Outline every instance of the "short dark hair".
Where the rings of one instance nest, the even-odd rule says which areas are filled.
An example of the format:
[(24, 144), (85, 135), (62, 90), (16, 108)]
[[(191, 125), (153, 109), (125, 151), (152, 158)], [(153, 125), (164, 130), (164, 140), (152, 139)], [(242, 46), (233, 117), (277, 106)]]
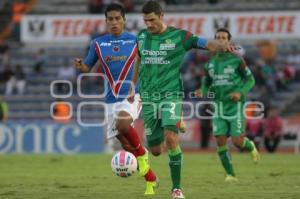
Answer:
[(107, 13), (111, 11), (118, 11), (120, 12), (122, 17), (125, 18), (125, 10), (123, 6), (121, 4), (117, 3), (112, 3), (108, 5), (105, 10), (105, 17), (107, 17)]
[(224, 28), (221, 28), (217, 29), (217, 30), (215, 34), (215, 40), (216, 38), (217, 33), (222, 32), (226, 32), (228, 36), (228, 40), (231, 40), (232, 36), (228, 29)]
[(144, 14), (149, 14), (153, 12), (157, 15), (161, 15), (163, 12), (163, 10), (161, 6), (157, 1), (151, 0), (147, 2), (143, 5), (142, 12)]

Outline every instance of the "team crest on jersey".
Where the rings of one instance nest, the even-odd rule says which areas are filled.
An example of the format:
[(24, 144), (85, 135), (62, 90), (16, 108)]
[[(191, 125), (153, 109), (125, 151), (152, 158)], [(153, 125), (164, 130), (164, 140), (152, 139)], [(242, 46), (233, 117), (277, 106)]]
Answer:
[(112, 49), (113, 52), (119, 52), (120, 50), (120, 46), (118, 45), (114, 45)]
[(146, 35), (143, 33), (138, 37), (141, 39), (145, 38)]
[(208, 66), (209, 69), (214, 67), (214, 64), (210, 63)]

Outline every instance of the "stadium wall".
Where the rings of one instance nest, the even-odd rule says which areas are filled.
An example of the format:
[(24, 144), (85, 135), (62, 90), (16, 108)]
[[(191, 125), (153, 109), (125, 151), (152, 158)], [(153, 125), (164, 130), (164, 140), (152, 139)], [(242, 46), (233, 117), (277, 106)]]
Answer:
[[(188, 30), (197, 35), (209, 38), (213, 36), (216, 29), (220, 27), (224, 27), (228, 28), (236, 40), (278, 39), (287, 39), (300, 38), (300, 13), (295, 11), (289, 12), (270, 11), (270, 12), (242, 12), (194, 13), (178, 13), (166, 14), (165, 21), (168, 25)], [(100, 15), (27, 15), (22, 19), (21, 26), (21, 38), (23, 42), (28, 43), (47, 42), (45, 43), (56, 42), (62, 43), (73, 42), (82, 43), (88, 41), (92, 32), (96, 30), (100, 32), (105, 32), (105, 21), (104, 16)], [(144, 27), (142, 16), (135, 14), (128, 14), (127, 17), (126, 29), (131, 32), (136, 32)]]
[(99, 127), (82, 127), (75, 123), (65, 124), (59, 124), (51, 122), (40, 121), (14, 122), (13, 121), (0, 125), (0, 146), (0, 153), (16, 153), (20, 154), (27, 153), (61, 153), (65, 154), (86, 153), (96, 153), (103, 152), (104, 146), (103, 129)]

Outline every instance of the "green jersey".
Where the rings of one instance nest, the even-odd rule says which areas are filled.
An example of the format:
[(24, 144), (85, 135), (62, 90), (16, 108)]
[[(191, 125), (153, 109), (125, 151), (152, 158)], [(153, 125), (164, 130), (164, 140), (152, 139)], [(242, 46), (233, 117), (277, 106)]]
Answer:
[(186, 52), (193, 48), (197, 48), (198, 37), (184, 30), (172, 27), (168, 27), (167, 30), (162, 33), (154, 36), (145, 29), (140, 31), (137, 36), (139, 48), (139, 55), (141, 59), (141, 63), (139, 67), (139, 80), (141, 97), (143, 101), (151, 101), (156, 100), (160, 101), (166, 99), (175, 99), (182, 98), (182, 90), (183, 90), (180, 72), (180, 67)]
[(212, 96), (215, 101), (219, 101), (226, 102), (231, 101), (229, 94), (234, 93), (232, 92), (237, 92), (241, 93), (241, 99), (242, 103), (245, 99), (245, 96), (249, 90), (253, 87), (254, 83), (250, 82), (251, 83), (246, 82), (254, 77), (242, 58), (232, 53), (226, 52), (221, 52), (213, 56), (205, 66), (205, 70), (206, 74), (203, 91), (203, 95), (206, 95), (208, 88), (212, 94)]

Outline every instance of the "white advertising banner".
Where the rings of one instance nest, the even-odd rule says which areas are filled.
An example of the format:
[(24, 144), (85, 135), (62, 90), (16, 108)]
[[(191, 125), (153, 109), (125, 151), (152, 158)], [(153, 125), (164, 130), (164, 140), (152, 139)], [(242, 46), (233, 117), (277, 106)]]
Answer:
[[(165, 21), (168, 25), (188, 30), (197, 35), (203, 37), (212, 38), (216, 29), (222, 27), (228, 28), (232, 34), (234, 39), (251, 39), (255, 40), (264, 39), (287, 39), (300, 38), (300, 12), (243, 12), (227, 13), (174, 13), (165, 15)], [(23, 42), (87, 42), (91, 33), (96, 29), (100, 32), (105, 32), (105, 20), (103, 15), (28, 15), (23, 18), (21, 25), (21, 37)], [(143, 22), (142, 15), (138, 14), (129, 14), (125, 17), (127, 18), (126, 29), (131, 32), (135, 33), (139, 30), (145, 27)]]

